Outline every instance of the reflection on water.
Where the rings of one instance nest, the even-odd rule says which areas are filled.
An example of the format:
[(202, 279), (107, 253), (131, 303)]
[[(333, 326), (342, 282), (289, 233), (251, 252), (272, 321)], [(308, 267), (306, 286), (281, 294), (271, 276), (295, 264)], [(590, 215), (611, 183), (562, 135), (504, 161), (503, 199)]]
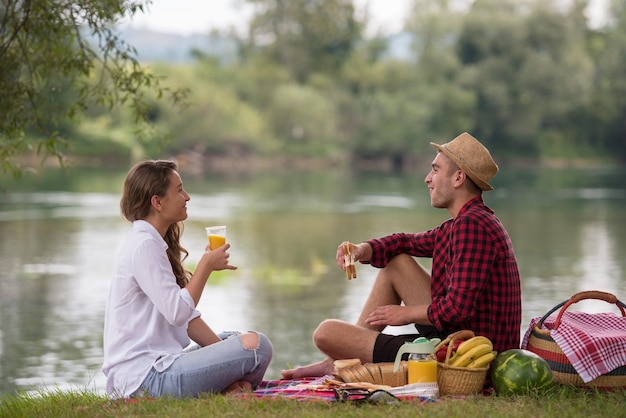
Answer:
[[(343, 240), (359, 241), (393, 232), (422, 230), (437, 225), (447, 217), (447, 212), (431, 208), (422, 176), (396, 177), (327, 172), (283, 175), (259, 175), (249, 178), (183, 178), (192, 198), (183, 241), (190, 254), (188, 263), (192, 268), (207, 241), (203, 228), (211, 224), (227, 224), (232, 261), (240, 270), (213, 274), (198, 308), (216, 331), (257, 329), (267, 334), (275, 345), (275, 356), (266, 378), (278, 378), (280, 369), (321, 359), (310, 340), (317, 323), (330, 316), (354, 322), (377, 272), (369, 266), (357, 265), (358, 279), (349, 282), (334, 263), (335, 248)], [(101, 372), (103, 315), (114, 258), (129, 226), (119, 216), (119, 191), (125, 173), (79, 172), (68, 175), (50, 174), (41, 179), (26, 178), (23, 182), (0, 184), (0, 258), (0, 393), (11, 392), (17, 388), (75, 388), (102, 391), (105, 382)], [(626, 227), (621, 220), (626, 201), (626, 190), (618, 180), (624, 178), (624, 170), (504, 171), (496, 178), (496, 191), (485, 194), (485, 200), (502, 219), (513, 239), (523, 279), (523, 332), (529, 321), (580, 290), (598, 289), (626, 298), (626, 285), (623, 275), (626, 262), (620, 255), (626, 250)], [(575, 309), (596, 311), (612, 309), (605, 302), (583, 301)]]

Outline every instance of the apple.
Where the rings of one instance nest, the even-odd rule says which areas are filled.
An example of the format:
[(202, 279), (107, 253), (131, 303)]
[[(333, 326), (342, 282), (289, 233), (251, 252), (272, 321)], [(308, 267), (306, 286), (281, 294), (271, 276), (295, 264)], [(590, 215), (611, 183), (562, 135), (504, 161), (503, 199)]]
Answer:
[(446, 345), (442, 345), (436, 353), (436, 357), (437, 361), (443, 363), (445, 360), (446, 355), (448, 346)]
[(460, 339), (458, 339), (454, 341), (452, 351), (452, 355), (455, 354), (460, 344), (464, 342), (466, 340)]
[[(449, 345), (444, 345), (440, 347), (436, 353), (436, 357), (438, 362), (444, 362), (446, 357), (448, 346)], [(459, 339), (455, 340), (452, 346), (452, 349), (450, 357), (454, 356), (455, 353), (461, 343), (465, 341), (466, 340)]]

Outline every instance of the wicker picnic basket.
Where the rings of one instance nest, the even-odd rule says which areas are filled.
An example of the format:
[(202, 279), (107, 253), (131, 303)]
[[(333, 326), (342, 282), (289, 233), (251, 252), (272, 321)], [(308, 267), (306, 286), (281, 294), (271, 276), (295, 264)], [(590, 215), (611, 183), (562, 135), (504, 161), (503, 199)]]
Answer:
[(444, 362), (438, 362), (437, 369), (437, 380), (440, 395), (473, 395), (481, 392), (485, 383), (489, 367), (479, 368), (455, 367), (448, 364), (450, 360), (453, 344), (458, 339), (466, 340), (475, 336), (474, 332), (470, 330), (463, 330), (452, 334), (438, 344), (434, 351), (436, 352), (447, 343), (448, 347)]
[(579, 387), (598, 388), (609, 388), (626, 387), (626, 365), (621, 366), (586, 383), (582, 379), (564, 353), (550, 335), (550, 329), (542, 328), (544, 322), (551, 314), (560, 309), (552, 329), (557, 329), (560, 324), (564, 312), (573, 304), (585, 299), (595, 299), (602, 300), (617, 306), (623, 316), (626, 316), (625, 306), (614, 294), (593, 290), (576, 293), (569, 299), (555, 306), (542, 317), (533, 327), (529, 336), (526, 349), (537, 354), (546, 360), (552, 369), (553, 381), (558, 384), (571, 385)]

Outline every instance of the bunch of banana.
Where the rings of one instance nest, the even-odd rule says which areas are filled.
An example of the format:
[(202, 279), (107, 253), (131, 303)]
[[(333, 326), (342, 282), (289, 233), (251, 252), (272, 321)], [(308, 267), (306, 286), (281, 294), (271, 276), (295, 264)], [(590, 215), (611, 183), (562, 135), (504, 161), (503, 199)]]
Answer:
[(493, 351), (493, 344), (489, 339), (483, 336), (475, 336), (461, 343), (458, 347), (454, 356), (450, 358), (448, 365), (455, 367), (481, 368), (487, 366), (495, 359), (497, 352)]

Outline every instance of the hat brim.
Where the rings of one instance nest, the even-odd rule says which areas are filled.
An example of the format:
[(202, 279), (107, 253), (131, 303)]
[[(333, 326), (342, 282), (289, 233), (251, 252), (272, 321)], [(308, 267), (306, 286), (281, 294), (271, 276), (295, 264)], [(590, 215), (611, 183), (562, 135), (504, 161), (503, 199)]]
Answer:
[(449, 151), (444, 145), (440, 145), (430, 141), (430, 145), (431, 145), (440, 152), (447, 156), (451, 160), (464, 172), (465, 172), (470, 179), (483, 191), (490, 191), (494, 190), (492, 186), (488, 183), (480, 178), (476, 173), (454, 154)]

